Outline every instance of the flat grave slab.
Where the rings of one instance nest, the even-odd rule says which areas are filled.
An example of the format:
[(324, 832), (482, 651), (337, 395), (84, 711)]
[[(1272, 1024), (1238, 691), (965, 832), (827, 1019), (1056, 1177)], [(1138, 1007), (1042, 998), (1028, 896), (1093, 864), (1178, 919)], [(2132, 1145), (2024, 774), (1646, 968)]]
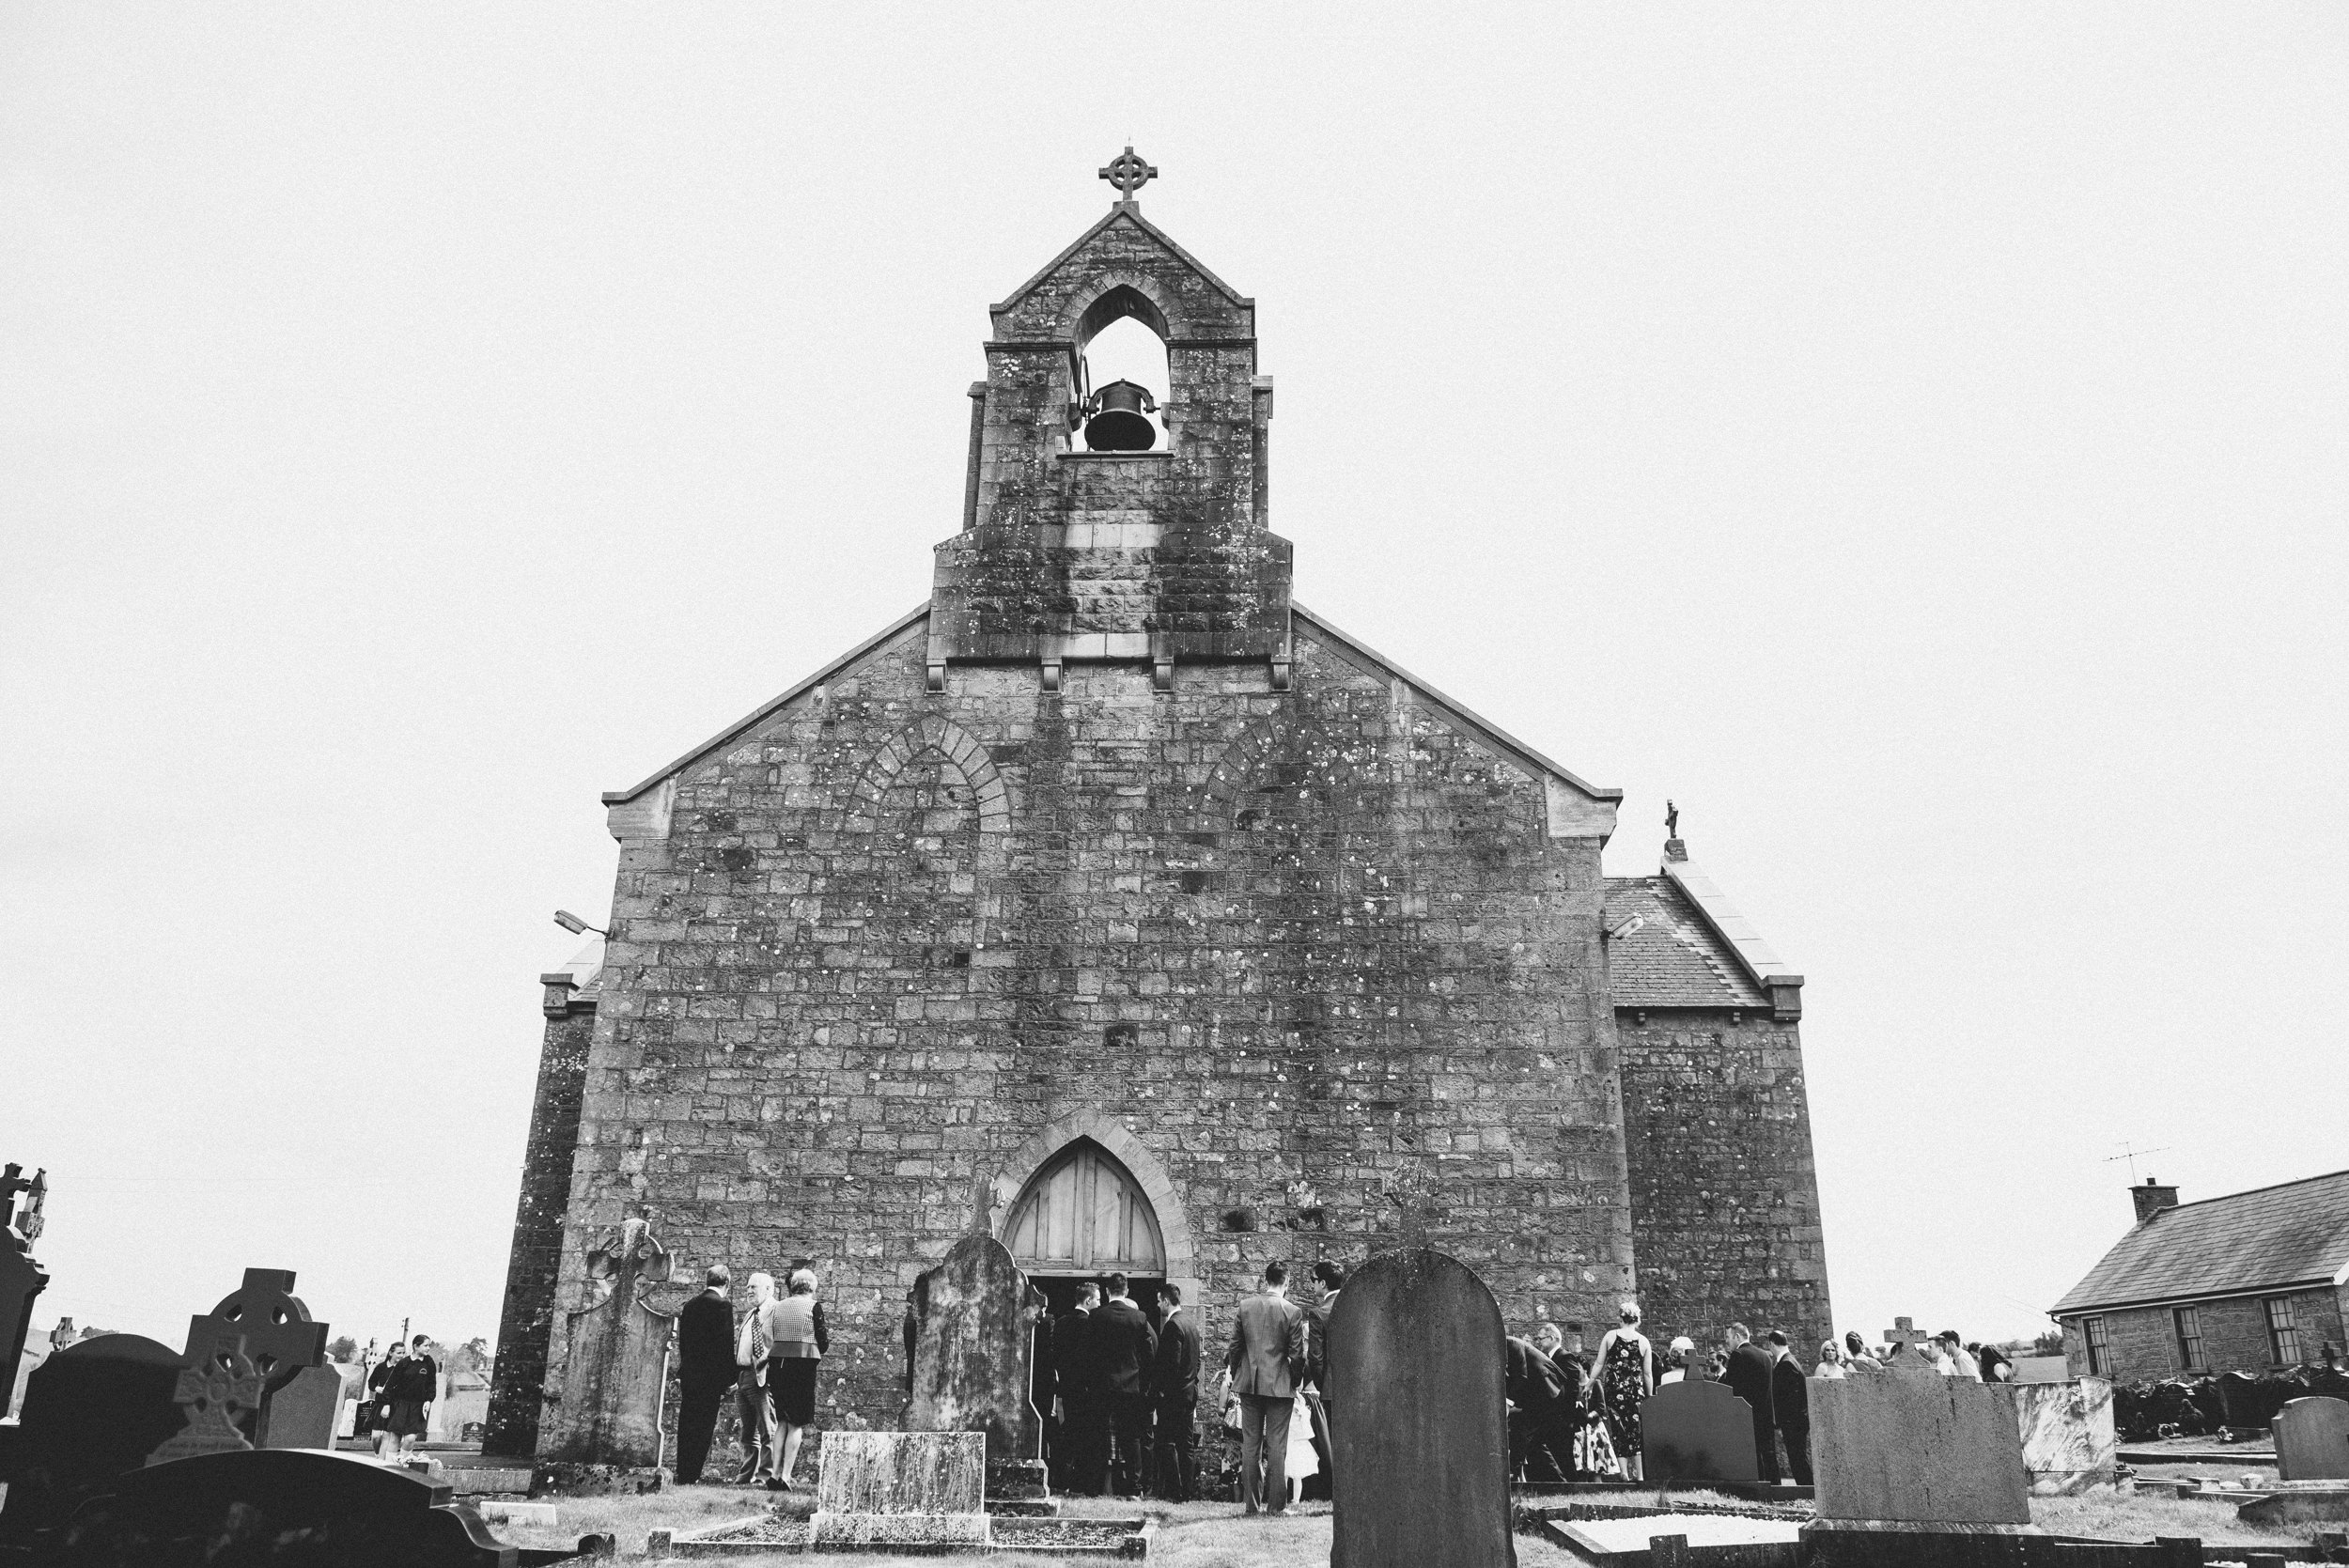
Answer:
[(811, 1545), (818, 1550), (882, 1549), (899, 1551), (986, 1549), (990, 1527), (984, 1507), (988, 1436), (981, 1432), (827, 1432), (821, 1451), (816, 1512), (809, 1523)]

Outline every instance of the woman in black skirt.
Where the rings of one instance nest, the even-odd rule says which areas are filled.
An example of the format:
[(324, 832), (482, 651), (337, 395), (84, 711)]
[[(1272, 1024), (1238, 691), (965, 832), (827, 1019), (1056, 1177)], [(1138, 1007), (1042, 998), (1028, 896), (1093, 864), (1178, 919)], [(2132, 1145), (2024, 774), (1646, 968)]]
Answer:
[(816, 1301), (817, 1278), (804, 1266), (790, 1273), (787, 1294), (764, 1307), (770, 1343), (768, 1383), (777, 1420), (786, 1430), (777, 1468), (768, 1484), (771, 1490), (792, 1490), (791, 1479), (805, 1428), (813, 1423), (820, 1358), (828, 1348), (828, 1335), (821, 1306)]

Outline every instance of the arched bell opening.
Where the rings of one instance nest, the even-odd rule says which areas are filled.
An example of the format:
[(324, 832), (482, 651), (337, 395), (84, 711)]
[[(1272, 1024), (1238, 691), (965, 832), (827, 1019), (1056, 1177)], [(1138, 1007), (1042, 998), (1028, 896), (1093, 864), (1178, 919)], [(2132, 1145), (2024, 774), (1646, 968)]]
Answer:
[(1105, 1284), (1111, 1273), (1127, 1274), (1136, 1304), (1157, 1317), (1157, 1283), (1167, 1277), (1167, 1251), (1154, 1205), (1131, 1172), (1104, 1147), (1089, 1138), (1080, 1138), (1058, 1152), (1031, 1177), (1011, 1208), (1002, 1236), (1016, 1261), (1050, 1300), (1055, 1317), (1073, 1310), (1078, 1285), (1088, 1281)]
[(1171, 332), (1164, 315), (1154, 302), (1132, 286), (1120, 284), (1107, 291), (1078, 318), (1074, 342), (1079, 449), (1091, 451), (1137, 452), (1160, 449), (1170, 442), (1162, 411), (1172, 390), (1166, 342)]

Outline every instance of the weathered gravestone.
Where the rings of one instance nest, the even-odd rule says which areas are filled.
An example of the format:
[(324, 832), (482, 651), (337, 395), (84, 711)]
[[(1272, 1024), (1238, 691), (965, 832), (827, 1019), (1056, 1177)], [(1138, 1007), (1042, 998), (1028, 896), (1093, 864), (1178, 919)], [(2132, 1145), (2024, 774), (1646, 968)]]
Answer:
[(913, 1340), (910, 1389), (901, 1424), (914, 1432), (976, 1431), (985, 1434), (989, 1490), (999, 1496), (1046, 1496), (1042, 1471), (1043, 1421), (1030, 1396), (1036, 1318), (1048, 1305), (1004, 1246), (990, 1235), (973, 1234), (957, 1241), (939, 1265), (918, 1277), (912, 1295)]
[(1991, 1384), (1983, 1386), (2014, 1407), (2030, 1493), (2040, 1496), (2075, 1495), (2096, 1485), (2111, 1485), (2117, 1478), (2118, 1446), (2111, 1382), (2099, 1377), (2059, 1382), (2031, 1384)]
[(980, 1432), (928, 1432), (913, 1433), (832, 1431), (825, 1434), (820, 1454), (816, 1511), (810, 1522), (810, 1545), (816, 1550), (878, 1546), (899, 1548), (987, 1547), (990, 1537), (984, 1507), (988, 1437)]
[(1328, 1325), (1334, 1519), (1330, 1568), (1513, 1568), (1504, 1383), (1504, 1327), (1495, 1298), (1470, 1269), (1444, 1253), (1416, 1248), (1375, 1256), (1349, 1278)]
[(175, 1400), (184, 1412), (183, 1428), (155, 1449), (148, 1463), (157, 1464), (210, 1453), (242, 1452), (254, 1447), (242, 1428), (257, 1415), (267, 1379), (244, 1352), (241, 1335), (221, 1334), (210, 1348), (183, 1367), (177, 1381)]
[(2326, 1396), (2299, 1398), (2286, 1403), (2272, 1424), (2279, 1481), (2349, 1480), (2349, 1402)]
[(1823, 1521), (1880, 1521), (1892, 1523), (1997, 1526), (2029, 1525), (2030, 1514), (2020, 1436), (2013, 1405), (1988, 1386), (1949, 1377), (1895, 1375), (1812, 1381), (1809, 1389), (1816, 1513)]
[(294, 1560), (350, 1568), (509, 1568), (517, 1550), (497, 1541), (470, 1505), (454, 1503), (449, 1485), (357, 1454), (249, 1449), (193, 1456), (135, 1470), (77, 1519), (76, 1564), (144, 1568), (156, 1563)]
[(642, 1219), (630, 1219), (587, 1256), (593, 1300), (585, 1309), (566, 1313), (560, 1400), (549, 1414), (550, 1434), (539, 1456), (543, 1461), (642, 1467), (659, 1467), (664, 1454), (661, 1412), (680, 1292), (671, 1282), (672, 1257)]
[(1720, 1383), (1686, 1379), (1661, 1387), (1641, 1405), (1642, 1476), (1646, 1482), (1702, 1481), (1760, 1484), (1759, 1467), (1751, 1408), (1745, 1400)]
[(184, 1358), (193, 1366), (207, 1357), (225, 1340), (237, 1339), (264, 1383), (258, 1404), (244, 1407), (236, 1422), (249, 1445), (262, 1446), (262, 1430), (272, 1427), (280, 1440), (265, 1446), (319, 1448), (331, 1447), (331, 1426), (319, 1426), (315, 1397), (295, 1394), (294, 1408), (272, 1420), (270, 1409), (305, 1371), (323, 1366), (329, 1325), (313, 1321), (304, 1304), (291, 1293), (297, 1276), (291, 1270), (246, 1268), (239, 1289), (222, 1299), (210, 1313), (191, 1316)]
[[(12, 1162), (0, 1169), (0, 1418), (8, 1415), (35, 1301), (48, 1283), (48, 1275), (29, 1253), (41, 1227), (41, 1202), (46, 1189), (45, 1174), (38, 1172), (28, 1182), (21, 1176), (22, 1167)], [(20, 1215), (17, 1199), (21, 1193), (26, 1198)]]
[(143, 1336), (113, 1333), (81, 1341), (54, 1353), (29, 1377), (11, 1457), (0, 1472), (8, 1486), (5, 1506), (0, 1506), (0, 1542), (23, 1544), (35, 1532), (60, 1527), (89, 1496), (111, 1489), (120, 1476), (144, 1465), (148, 1453), (184, 1425), (184, 1414), (174, 1399), (184, 1363), (179, 1352)]
[(265, 1397), (255, 1447), (283, 1449), (331, 1449), (341, 1426), (346, 1402), (346, 1387), (341, 1369), (331, 1364), (302, 1369), (288, 1384)]

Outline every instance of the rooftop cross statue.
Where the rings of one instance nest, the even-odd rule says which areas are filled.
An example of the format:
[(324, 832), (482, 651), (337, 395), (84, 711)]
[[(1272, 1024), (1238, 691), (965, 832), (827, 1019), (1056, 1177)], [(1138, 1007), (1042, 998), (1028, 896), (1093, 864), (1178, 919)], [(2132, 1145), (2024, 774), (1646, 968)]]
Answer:
[(1118, 192), (1120, 202), (1131, 201), (1135, 193), (1145, 183), (1159, 174), (1156, 167), (1135, 154), (1129, 144), (1119, 156), (1098, 171), (1098, 177), (1111, 182)]
[(1675, 802), (1668, 799), (1666, 822), (1669, 838), (1678, 838), (1677, 826), (1678, 814)]

